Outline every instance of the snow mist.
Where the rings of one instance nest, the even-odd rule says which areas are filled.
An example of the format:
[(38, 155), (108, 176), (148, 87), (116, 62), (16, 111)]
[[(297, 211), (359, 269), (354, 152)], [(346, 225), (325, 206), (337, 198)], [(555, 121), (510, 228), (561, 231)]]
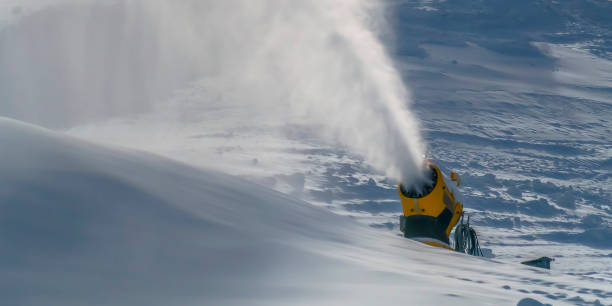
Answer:
[[(101, 119), (149, 111), (170, 97), (174, 91), (204, 80), (232, 89), (234, 102), (250, 109), (257, 120), (272, 120), (311, 126), (322, 136), (343, 146), (364, 158), (366, 162), (392, 179), (410, 184), (420, 177), (424, 147), (416, 120), (409, 110), (410, 96), (377, 37), (377, 33), (385, 27), (380, 2), (358, 0), (322, 0), (304, 1), (282, 0), (171, 1), (155, 0), (105, 0), (75, 1), (63, 0), (58, 2), (40, 1), (34, 11), (24, 7), (12, 8), (15, 21), (0, 31), (0, 93), (0, 114), (53, 127), (68, 127)], [(209, 103), (216, 98), (203, 93), (200, 103)]]

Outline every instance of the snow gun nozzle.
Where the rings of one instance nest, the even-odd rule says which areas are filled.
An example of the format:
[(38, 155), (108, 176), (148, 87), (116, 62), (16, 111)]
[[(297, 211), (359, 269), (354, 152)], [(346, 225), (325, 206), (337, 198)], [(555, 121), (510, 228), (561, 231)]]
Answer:
[(429, 194), (435, 188), (438, 174), (433, 166), (429, 165), (424, 170), (422, 175), (419, 176), (408, 182), (404, 181), (399, 184), (399, 188), (402, 195), (409, 198), (420, 198), (425, 196)]

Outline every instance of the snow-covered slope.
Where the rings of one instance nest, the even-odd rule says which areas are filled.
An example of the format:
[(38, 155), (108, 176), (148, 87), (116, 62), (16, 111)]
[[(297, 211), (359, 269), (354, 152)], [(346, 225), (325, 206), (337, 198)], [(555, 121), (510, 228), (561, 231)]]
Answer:
[(214, 171), (197, 169), (148, 153), (107, 148), (9, 119), (0, 119), (0, 250), (0, 297), (5, 305), (353, 305), (395, 304), (512, 305), (527, 297), (558, 305), (573, 303), (612, 302), (609, 280), (575, 276), (466, 256), (430, 247), (361, 225), (353, 220), (249, 182)]
[(519, 260), (528, 256), (548, 255), (557, 258), (552, 268), (571, 273), (600, 273), (609, 278), (612, 274), (611, 244), (612, 226), (611, 142), (612, 128), (612, 64), (610, 55), (612, 2), (603, 0), (575, 1), (530, 0), (526, 1), (469, 0), (447, 1), (400, 1), (392, 3), (397, 36), (396, 59), (407, 83), (411, 85), (415, 98), (414, 110), (422, 121), (431, 156), (444, 168), (463, 174), (465, 203), (486, 247), (493, 249), (500, 260)]
[[(393, 14), (395, 41), (385, 41), (414, 97), (413, 109), (420, 121), (428, 146), (428, 155), (446, 171), (456, 171), (463, 176), (465, 204), (486, 248), (491, 248), (499, 260), (518, 261), (540, 256), (556, 257), (553, 270), (584, 274), (596, 272), (607, 278), (612, 277), (612, 205), (612, 142), (612, 62), (609, 55), (611, 35), (608, 15), (612, 15), (612, 1), (387, 1)], [(395, 185), (369, 167), (358, 154), (321, 140), (308, 125), (290, 124), (279, 118), (271, 120), (244, 106), (240, 87), (227, 80), (211, 76), (188, 86), (151, 112), (72, 128), (70, 133), (84, 138), (147, 150), (192, 164), (217, 167), (343, 214), (349, 214), (372, 226), (399, 233), (397, 217), (401, 212)]]

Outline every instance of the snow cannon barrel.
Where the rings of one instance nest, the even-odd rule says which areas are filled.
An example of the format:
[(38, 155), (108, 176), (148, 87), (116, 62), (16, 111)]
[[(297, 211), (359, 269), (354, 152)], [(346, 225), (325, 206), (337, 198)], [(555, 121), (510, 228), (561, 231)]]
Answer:
[[(427, 244), (433, 246), (452, 249), (449, 244), (449, 236), (453, 228), (458, 222), (463, 212), (463, 205), (457, 200), (458, 192), (451, 182), (447, 182), (440, 170), (435, 164), (428, 163), (424, 182), (409, 186), (402, 184), (398, 185), (398, 189), (403, 210), (403, 216), (400, 216), (400, 229), (403, 233), (404, 237), (416, 240)], [(459, 186), (459, 176), (455, 173), (451, 172), (451, 180)]]

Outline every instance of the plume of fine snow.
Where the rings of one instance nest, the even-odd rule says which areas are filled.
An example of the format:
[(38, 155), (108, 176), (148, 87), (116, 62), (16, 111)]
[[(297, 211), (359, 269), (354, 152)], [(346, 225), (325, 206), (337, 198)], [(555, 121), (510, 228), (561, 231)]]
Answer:
[[(0, 62), (4, 68), (0, 75), (8, 80), (0, 85), (7, 98), (0, 102), (0, 112), (13, 117), (50, 126), (69, 126), (97, 119), (149, 111), (178, 89), (189, 87), (192, 83), (204, 80), (233, 93), (232, 102), (250, 110), (258, 121), (270, 120), (311, 125), (324, 138), (342, 145), (365, 159), (372, 166), (393, 180), (409, 183), (420, 176), (424, 147), (416, 120), (409, 110), (411, 98), (377, 37), (377, 32), (385, 27), (380, 6), (376, 1), (350, 0), (293, 1), (279, 0), (250, 1), (242, 0), (220, 1), (104, 1), (70, 2), (41, 9), (8, 26), (0, 37)], [(202, 92), (199, 104), (215, 103), (218, 94)], [(54, 75), (46, 75), (44, 71), (55, 71)]]

